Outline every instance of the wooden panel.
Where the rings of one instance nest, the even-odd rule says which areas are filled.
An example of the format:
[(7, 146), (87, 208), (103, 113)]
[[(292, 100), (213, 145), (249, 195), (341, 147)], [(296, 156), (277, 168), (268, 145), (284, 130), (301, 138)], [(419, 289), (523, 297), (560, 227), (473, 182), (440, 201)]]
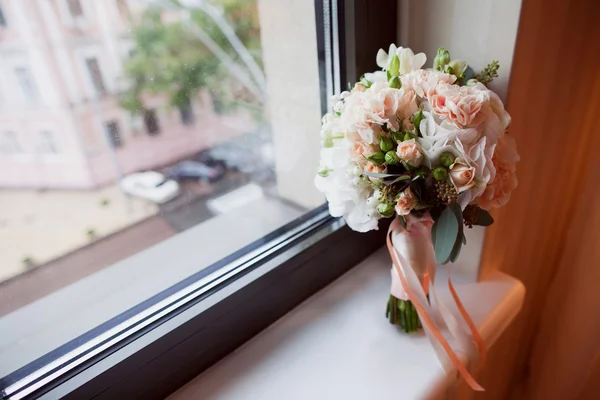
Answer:
[[(519, 187), (508, 205), (494, 212), (496, 222), (486, 236), (482, 260), (483, 278), (486, 271), (498, 268), (522, 280), (528, 290), (524, 308), (512, 327), (503, 336), (491, 352), (488, 367), (479, 377), (487, 391), (479, 394), (461, 391), (460, 398), (505, 399), (522, 393), (524, 398), (531, 398), (527, 391), (528, 376), (534, 375), (541, 380), (543, 357), (536, 357), (534, 365), (529, 362), (539, 332), (542, 312), (549, 297), (548, 289), (565, 270), (574, 267), (567, 260), (581, 263), (582, 268), (591, 268), (583, 257), (575, 257), (581, 249), (575, 241), (569, 246), (564, 245), (584, 231), (572, 226), (577, 207), (600, 207), (600, 203), (581, 202), (586, 189), (594, 188), (598, 169), (594, 162), (599, 156), (598, 146), (594, 144), (600, 134), (599, 124), (594, 122), (600, 115), (600, 104), (594, 84), (599, 76), (600, 54), (597, 0), (523, 0), (522, 10), (509, 88), (507, 107), (513, 118), (510, 131), (517, 142), (522, 159), (518, 166)], [(545, 323), (544, 328), (552, 329), (552, 324)]]

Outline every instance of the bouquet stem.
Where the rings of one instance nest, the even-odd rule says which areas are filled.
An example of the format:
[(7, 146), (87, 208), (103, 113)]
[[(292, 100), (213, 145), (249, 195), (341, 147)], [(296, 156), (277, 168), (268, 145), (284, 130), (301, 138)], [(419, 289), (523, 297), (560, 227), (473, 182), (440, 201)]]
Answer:
[(402, 300), (390, 295), (387, 305), (386, 316), (391, 324), (399, 326), (405, 333), (412, 333), (416, 332), (422, 328), (421, 323), (416, 310), (414, 306), (410, 300)]

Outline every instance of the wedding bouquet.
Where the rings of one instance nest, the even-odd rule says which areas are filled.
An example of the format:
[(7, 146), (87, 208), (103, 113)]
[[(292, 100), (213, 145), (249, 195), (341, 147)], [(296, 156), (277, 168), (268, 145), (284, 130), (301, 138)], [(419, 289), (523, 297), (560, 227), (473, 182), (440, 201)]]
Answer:
[(394, 262), (392, 269), (392, 292), (388, 302), (386, 317), (407, 332), (417, 331), (429, 316), (427, 309), (432, 305), (429, 286), (433, 279), (436, 265), (455, 261), (466, 241), (463, 226), (489, 225), (494, 221), (488, 212), (492, 208), (504, 205), (517, 185), (515, 163), (519, 160), (514, 141), (507, 133), (510, 118), (498, 96), (485, 86), (497, 76), (498, 62), (492, 62), (477, 75), (464, 61), (451, 59), (449, 52), (442, 47), (438, 51), (431, 69), (422, 69), (427, 56), (392, 44), (387, 52), (379, 50), (376, 63), (382, 70), (365, 74), (351, 89), (331, 98), (333, 111), (323, 116), (321, 133), (322, 143), (321, 163), (315, 183), (318, 189), (326, 194), (332, 216), (343, 216), (350, 228), (360, 232), (376, 229), (380, 218), (394, 218), (388, 237), (388, 246)]

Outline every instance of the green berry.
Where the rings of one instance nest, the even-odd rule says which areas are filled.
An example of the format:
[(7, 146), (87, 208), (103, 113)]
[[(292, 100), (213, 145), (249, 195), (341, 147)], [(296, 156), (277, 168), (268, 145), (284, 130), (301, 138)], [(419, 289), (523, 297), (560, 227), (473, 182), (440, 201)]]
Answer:
[(442, 167), (438, 167), (433, 170), (433, 177), (438, 181), (444, 181), (447, 179), (448, 175), (448, 171), (446, 168)]

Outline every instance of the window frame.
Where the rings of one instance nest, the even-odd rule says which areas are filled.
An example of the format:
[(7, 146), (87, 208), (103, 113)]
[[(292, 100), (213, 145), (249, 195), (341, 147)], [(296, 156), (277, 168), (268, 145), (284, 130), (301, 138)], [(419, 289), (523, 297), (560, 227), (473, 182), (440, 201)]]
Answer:
[[(325, 204), (294, 221), (261, 238), (179, 283), (25, 366), (0, 380), (1, 399), (13, 399), (45, 397), (73, 399), (92, 398), (163, 398), (231, 352), (316, 292), (349, 270), (382, 245), (386, 229), (384, 221), (379, 231), (362, 234), (351, 231), (340, 218), (331, 217)], [(357, 55), (362, 52), (373, 54), (396, 38), (396, 5), (391, 6), (383, 0), (315, 0), (320, 79), (322, 84), (322, 100), (327, 100), (333, 90), (346, 86), (342, 82), (357, 78), (346, 74), (348, 61), (358, 71), (375, 70), (375, 60), (361, 64)], [(357, 9), (384, 7), (390, 12), (364, 20)], [(350, 26), (353, 31), (352, 38), (360, 39), (349, 43), (346, 29)], [(338, 48), (326, 47), (337, 40)], [(337, 57), (337, 61), (328, 60), (324, 57)]]

